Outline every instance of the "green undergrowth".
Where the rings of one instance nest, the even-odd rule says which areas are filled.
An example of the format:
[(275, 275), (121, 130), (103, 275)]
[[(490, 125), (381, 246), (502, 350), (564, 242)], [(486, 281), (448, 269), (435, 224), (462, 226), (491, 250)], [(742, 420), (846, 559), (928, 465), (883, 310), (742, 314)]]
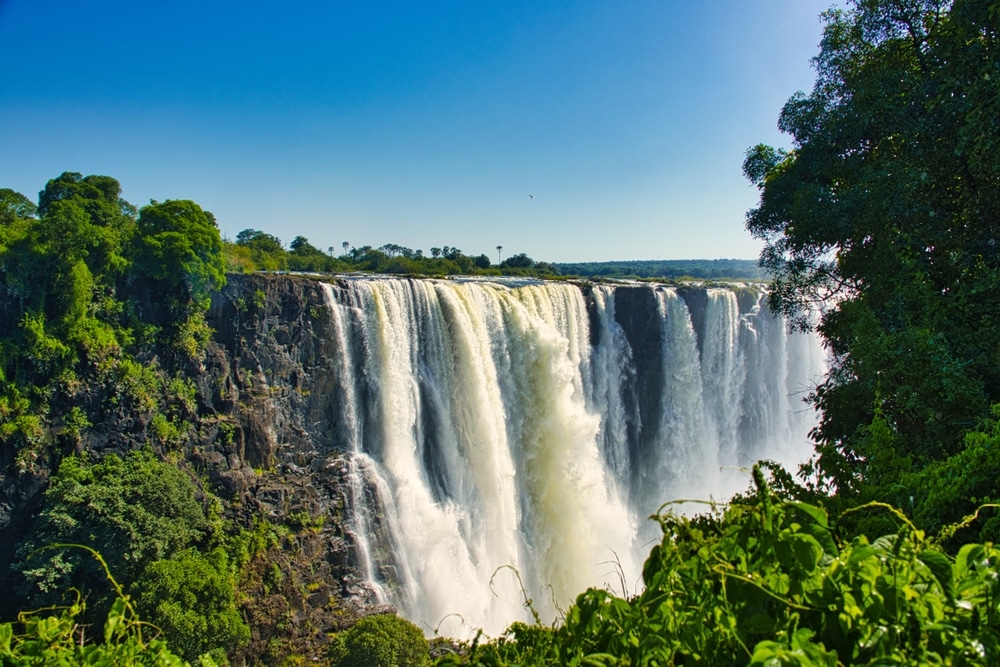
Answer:
[[(540, 665), (685, 665), (771, 667), (832, 667), (856, 665), (1000, 665), (1000, 550), (989, 543), (968, 543), (948, 551), (956, 533), (998, 507), (993, 504), (932, 536), (917, 528), (901, 511), (885, 503), (868, 503), (831, 518), (821, 506), (779, 498), (764, 479), (764, 467), (755, 468), (756, 490), (735, 503), (693, 517), (681, 516), (668, 507), (655, 516), (663, 531), (662, 541), (652, 549), (643, 567), (644, 592), (623, 598), (597, 587), (583, 592), (555, 624), (514, 622), (502, 636), (486, 641), (481, 635), (469, 644), (434, 643), (434, 664), (440, 667)], [(79, 595), (74, 603), (20, 614), (17, 622), (0, 625), (0, 665), (185, 665), (184, 654), (193, 664), (216, 665), (215, 654), (196, 654), (163, 640), (177, 634), (140, 620), (141, 605), (109, 575), (104, 559), (89, 547), (77, 547), (95, 556), (111, 586), (113, 599), (100, 633), (81, 620), (88, 615)], [(395, 616), (371, 616), (332, 638), (327, 657), (332, 665), (428, 665), (428, 645), (414, 625)], [(873, 540), (840, 533), (850, 514), (882, 511), (896, 531)]]
[(643, 569), (644, 592), (630, 597), (619, 597), (599, 588), (583, 592), (555, 625), (515, 623), (501, 636), (489, 641), (478, 639), (437, 659), (436, 666), (475, 665), (495, 667), (521, 665), (746, 665), (750, 667), (868, 665), (996, 665), (1000, 658), (1000, 550), (991, 544), (968, 543), (951, 555), (940, 545), (975, 516), (931, 536), (920, 530), (899, 510), (884, 503), (870, 503), (853, 511), (881, 511), (896, 525), (896, 532), (871, 541), (863, 536), (842, 538), (835, 522), (820, 506), (777, 498), (764, 481), (762, 469), (756, 468), (757, 491), (746, 502), (688, 519), (668, 510), (655, 516), (663, 530), (663, 541), (652, 549)]
[[(81, 622), (87, 606), (79, 593), (72, 604), (19, 614), (17, 622), (0, 624), (0, 665), (6, 667), (64, 665), (182, 667), (191, 664), (170, 650), (159, 628), (141, 620), (131, 599), (110, 573), (103, 557), (94, 550), (83, 545), (52, 545), (85, 551), (99, 563), (117, 595), (107, 614), (100, 634), (95, 637), (87, 635), (91, 626)], [(216, 667), (217, 663), (206, 653), (194, 662), (201, 667)]]

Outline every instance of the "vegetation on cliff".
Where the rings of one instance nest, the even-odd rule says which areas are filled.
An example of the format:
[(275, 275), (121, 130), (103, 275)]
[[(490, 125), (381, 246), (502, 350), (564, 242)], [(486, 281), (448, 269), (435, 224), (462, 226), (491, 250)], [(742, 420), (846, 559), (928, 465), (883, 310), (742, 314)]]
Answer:
[[(248, 643), (250, 631), (236, 608), (236, 569), (231, 555), (241, 537), (228, 535), (216, 511), (209, 517), (188, 474), (169, 463), (159, 461), (148, 451), (134, 451), (122, 459), (113, 454), (92, 465), (74, 456), (64, 460), (46, 492), (43, 505), (19, 551), (15, 566), (22, 574), (22, 593), (29, 609), (62, 605), (66, 590), (87, 591), (88, 610), (79, 614), (79, 621), (95, 623), (106, 616), (122, 591), (130, 596), (142, 617), (160, 628), (174, 650), (190, 661), (214, 650), (219, 661)], [(50, 547), (62, 544), (84, 544), (100, 553), (104, 560), (99, 564), (86, 552), (74, 547)], [(112, 586), (101, 566), (107, 566), (122, 582), (122, 586)]]
[[(77, 545), (73, 548), (84, 551), (103, 567), (108, 583), (116, 590), (117, 596), (103, 620), (101, 641), (87, 635), (88, 626), (81, 626), (79, 622), (87, 607), (80, 594), (68, 605), (32, 612), (21, 612), (16, 622), (0, 624), (0, 664), (13, 667), (60, 665), (112, 665), (124, 667), (183, 667), (189, 664), (170, 649), (154, 627), (141, 620), (132, 602), (123, 592), (99, 554), (91, 549)], [(206, 654), (197, 662), (203, 667), (216, 667), (217, 663)]]
[(0, 192), (0, 276), (3, 288), (0, 301), (4, 316), (0, 321), (0, 443), (8, 456), (13, 453), (21, 469), (30, 469), (49, 445), (66, 449), (92, 420), (81, 408), (83, 392), (99, 392), (138, 410), (160, 399), (161, 382), (135, 361), (147, 358), (153, 348), (166, 352), (165, 367), (194, 355), (204, 347), (210, 333), (203, 319), (209, 293), (225, 283), (221, 240), (213, 217), (191, 201), (154, 202), (139, 210), (122, 198), (119, 182), (107, 176), (85, 176), (68, 172), (48, 182), (40, 194), (37, 208), (21, 194), (5, 189)]
[[(0, 189), (0, 369), (0, 463), (3, 472), (0, 579), (7, 595), (0, 601), (0, 621), (9, 620), (3, 664), (47, 664), (56, 654), (38, 645), (100, 641), (100, 633), (88, 630), (106, 621), (120, 630), (124, 611), (140, 628), (137, 613), (158, 643), (131, 642), (149, 648), (153, 660), (166, 639), (174, 655), (192, 662), (207, 654), (220, 664), (258, 652), (280, 659), (292, 651), (292, 629), (277, 628), (289, 605), (260, 609), (271, 599), (258, 588), (282, 590), (289, 601), (307, 594), (295, 573), (306, 568), (292, 544), (311, 527), (256, 521), (220, 501), (206, 476), (211, 470), (193, 454), (196, 442), (231, 447), (239, 426), (216, 412), (195, 386), (212, 332), (205, 319), (211, 296), (226, 284), (223, 243), (212, 215), (190, 201), (153, 202), (139, 209), (122, 199), (119, 183), (110, 177), (65, 173), (45, 184), (37, 206), (20, 193)], [(49, 548), (56, 544), (78, 544), (100, 551), (117, 580), (113, 587), (97, 562), (76, 547)], [(94, 648), (65, 660), (116, 659)], [(261, 580), (272, 567), (284, 568), (283, 581)], [(50, 610), (19, 616), (20, 610)]]

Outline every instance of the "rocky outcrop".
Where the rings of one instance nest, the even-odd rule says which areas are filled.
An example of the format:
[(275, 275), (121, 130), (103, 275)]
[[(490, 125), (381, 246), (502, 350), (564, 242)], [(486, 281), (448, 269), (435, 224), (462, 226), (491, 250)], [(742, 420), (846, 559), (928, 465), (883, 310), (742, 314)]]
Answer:
[(234, 275), (214, 299), (207, 318), (215, 333), (204, 362), (194, 372), (203, 437), (187, 455), (193, 467), (207, 476), (214, 491), (228, 502), (229, 510), (248, 525), (258, 516), (292, 528), (292, 534), (264, 560), (265, 567), (244, 607), (254, 633), (250, 651), (269, 661), (322, 646), (328, 634), (364, 613), (381, 609), (358, 572), (355, 548), (342, 520), (349, 513), (351, 500), (344, 477), (348, 471), (334, 440), (331, 401), (336, 400), (329, 369), (340, 360), (329, 328), (331, 315), (319, 281), (294, 276)]
[(629, 453), (633, 476), (641, 474), (648, 456), (655, 448), (654, 439), (657, 435), (655, 426), (659, 423), (665, 383), (663, 376), (663, 319), (657, 304), (655, 293), (647, 286), (621, 286), (615, 290), (615, 320), (621, 326), (632, 352), (635, 371), (635, 386), (624, 388), (625, 401), (635, 401), (638, 413), (638, 422), (629, 426), (638, 432), (629, 436), (628, 441), (634, 445)]

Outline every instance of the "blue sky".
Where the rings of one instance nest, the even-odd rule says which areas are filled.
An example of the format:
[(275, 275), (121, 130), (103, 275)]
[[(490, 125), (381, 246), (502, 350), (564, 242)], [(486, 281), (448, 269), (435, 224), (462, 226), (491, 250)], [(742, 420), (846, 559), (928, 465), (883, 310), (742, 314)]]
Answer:
[(450, 245), (472, 255), (521, 252), (546, 261), (757, 257), (761, 245), (744, 231), (744, 212), (756, 203), (756, 190), (741, 177), (742, 154), (754, 143), (789, 144), (775, 127), (781, 105), (797, 90), (810, 90), (821, 27), (818, 16), (833, 0), (656, 0), (549, 2), (278, 2), (0, 0), (0, 183), (34, 198), (47, 180), (64, 171), (110, 175), (121, 181), (126, 199), (140, 206), (152, 199), (192, 199), (213, 212), (229, 239), (246, 227), (270, 232), (287, 242), (301, 234), (318, 247), (393, 243), (416, 249)]

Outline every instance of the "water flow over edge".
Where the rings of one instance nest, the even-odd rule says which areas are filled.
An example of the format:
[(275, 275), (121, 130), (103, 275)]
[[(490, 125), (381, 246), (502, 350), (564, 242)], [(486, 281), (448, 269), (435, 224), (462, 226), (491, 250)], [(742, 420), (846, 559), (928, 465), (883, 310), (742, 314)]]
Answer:
[[(731, 289), (708, 290), (698, 332), (687, 303), (673, 288), (653, 287), (657, 369), (652, 375), (637, 368), (634, 351), (616, 313), (616, 288), (596, 285), (586, 295), (580, 286), (555, 283), (515, 287), (439, 280), (366, 279), (325, 286), (343, 363), (338, 364), (339, 442), (358, 472), (350, 521), (361, 567), (379, 595), (426, 629), (465, 638), (477, 627), (496, 635), (513, 620), (531, 620), (523, 604), (526, 594), (547, 621), (588, 586), (607, 586), (622, 594), (638, 589), (640, 565), (657, 533), (646, 517), (668, 499), (724, 497), (746, 485), (746, 467), (762, 456), (793, 462), (804, 457), (805, 437), (812, 420), (797, 396), (821, 375), (825, 358), (814, 338), (790, 334), (759, 305), (743, 314)], [(661, 378), (659, 387), (641, 386), (650, 377)], [(658, 392), (656, 402), (643, 398), (648, 391)]]

